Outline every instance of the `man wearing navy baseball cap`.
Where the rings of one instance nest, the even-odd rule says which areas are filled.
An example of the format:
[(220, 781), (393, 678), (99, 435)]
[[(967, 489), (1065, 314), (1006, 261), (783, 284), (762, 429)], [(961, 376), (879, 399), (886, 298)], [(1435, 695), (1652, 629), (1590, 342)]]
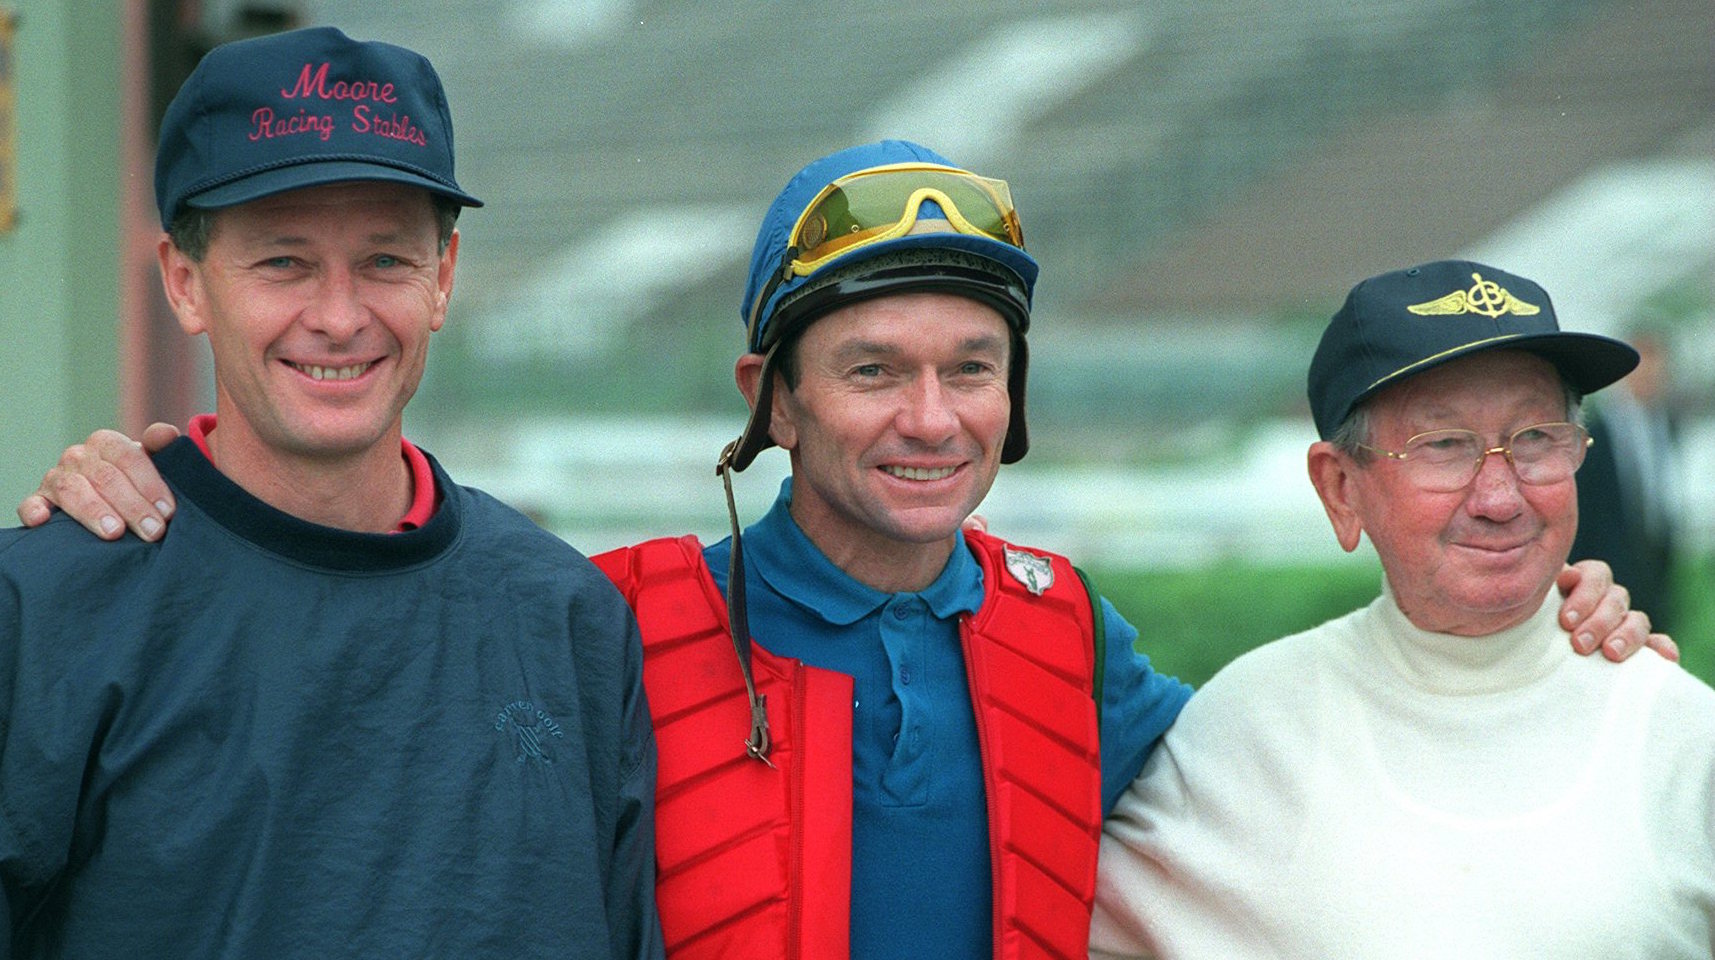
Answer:
[(456, 183), (451, 119), (436, 71), (415, 52), (317, 27), (218, 47), (201, 62), (166, 112), (158, 150), (159, 258), (165, 293), (186, 334), (208, 336), (214, 364), (216, 408), (153, 459), (179, 505), (173, 538), (105, 544), (66, 518), (0, 537), (0, 876), (6, 956), (110, 957), (460, 956), (649, 958), (663, 955), (653, 898), (653, 751), (635, 622), (614, 587), (581, 555), (482, 492), (456, 485), (430, 456), (401, 437), (401, 415), (423, 373), (429, 339), (445, 321), (459, 245), (457, 211), (480, 203)]
[(440, 81), (429, 61), (415, 52), (383, 42), (355, 42), (333, 27), (316, 27), (217, 47), (204, 58), (166, 110), (158, 145), (155, 188), (163, 228), (169, 230), (188, 209), (219, 210), (296, 189), (343, 182), (392, 183), (418, 187), (456, 207), (483, 205), (456, 184), (452, 120)]
[[(1366, 608), (1241, 656), (1210, 681), (1186, 709), (1105, 827), (1091, 956), (1391, 958), (1422, 955), (1517, 957), (1708, 957), (1715, 920), (1715, 690), (1650, 652), (1618, 665), (1574, 655), (1554, 614), (1553, 583), (1565, 564), (1577, 522), (1575, 475), (1590, 441), (1579, 419), (1580, 398), (1621, 378), (1638, 362), (1632, 347), (1605, 337), (1561, 330), (1548, 294), (1534, 282), (1481, 263), (1442, 260), (1360, 282), (1327, 327), (1309, 370), (1308, 396), (1320, 437), (1309, 449), (1308, 470), (1342, 547), (1350, 552), (1367, 533), (1385, 573), (1381, 596)], [(1590, 898), (1614, 886), (1647, 895)]]

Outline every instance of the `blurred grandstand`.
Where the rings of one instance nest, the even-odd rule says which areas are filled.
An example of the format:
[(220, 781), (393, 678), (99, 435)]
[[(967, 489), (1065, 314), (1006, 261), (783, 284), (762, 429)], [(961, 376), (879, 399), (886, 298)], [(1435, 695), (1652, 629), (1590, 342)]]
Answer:
[[(729, 368), (741, 338), (737, 304), (757, 219), (786, 176), (809, 159), (858, 140), (897, 135), (924, 141), (965, 164), (1012, 181), (1031, 249), (1045, 264), (1032, 339), (1032, 458), (1004, 474), (986, 509), (1013, 534), (1108, 561), (1169, 556), (1182, 563), (1232, 553), (1266, 558), (1335, 552), (1303, 472), (1302, 374), (1321, 323), (1358, 278), (1443, 255), (1476, 255), (1544, 282), (1569, 326), (1610, 331), (1643, 309), (1678, 323), (1685, 355), (1715, 356), (1715, 71), (1709, 66), (1715, 7), (1706, 0), (1294, 0), (1165, 0), (1144, 4), (1059, 0), (924, 3), (568, 0), (394, 0), (388, 4), (300, 3), (307, 19), (421, 49), (442, 69), (459, 125), (460, 180), (490, 204), (467, 217), (457, 306), (410, 428), (467, 480), (506, 496), (587, 549), (681, 528), (718, 538), (724, 526), (713, 456), (742, 422)], [(1707, 363), (1687, 365), (1696, 450), (1715, 450)], [(739, 484), (752, 518), (771, 497), (785, 459), (773, 454)], [(1715, 520), (1707, 492), (1690, 519), (1707, 548)], [(1700, 491), (1715, 490), (1715, 461), (1693, 457)]]

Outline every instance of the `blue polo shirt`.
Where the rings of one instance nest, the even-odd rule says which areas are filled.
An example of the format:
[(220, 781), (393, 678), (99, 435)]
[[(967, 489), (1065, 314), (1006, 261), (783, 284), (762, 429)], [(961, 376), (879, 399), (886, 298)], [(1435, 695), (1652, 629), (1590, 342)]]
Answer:
[[(980, 755), (958, 631), (958, 616), (981, 607), (984, 574), (961, 536), (942, 574), (921, 592), (884, 594), (841, 572), (805, 535), (789, 514), (791, 479), (787, 478), (771, 511), (744, 532), (750, 630), (769, 651), (854, 678), (851, 958), (858, 960), (916, 955), (981, 960), (992, 957), (992, 901), (986, 813)], [(1146, 657), (1135, 652), (1136, 631), (1102, 600), (1108, 636), (1101, 751), (1104, 813), (1108, 812), (1192, 692), (1188, 685), (1152, 672)], [(706, 547), (704, 559), (725, 592), (730, 539)]]

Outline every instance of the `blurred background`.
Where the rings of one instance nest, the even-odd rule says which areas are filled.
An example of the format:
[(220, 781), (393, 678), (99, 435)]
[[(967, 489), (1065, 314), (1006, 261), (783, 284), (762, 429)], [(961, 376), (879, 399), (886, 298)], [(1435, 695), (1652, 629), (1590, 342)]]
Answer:
[[(1564, 326), (1659, 343), (1659, 363), (1626, 401), (1672, 427), (1584, 513), (1643, 503), (1619, 528), (1661, 546), (1619, 579), (1647, 587), (1697, 672), (1715, 677), (1715, 70), (1715, 7), (1706, 0), (1230, 0), (773, 3), (748, 0), (393, 0), (385, 4), (278, 0), (0, 0), (0, 508), (11, 509), (66, 446), (100, 425), (131, 429), (213, 408), (206, 358), (178, 332), (157, 291), (151, 164), (158, 115), (201, 53), (222, 40), (318, 22), (419, 50), (439, 67), (454, 110), (460, 182), (489, 204), (464, 216), (459, 287), (406, 430), (465, 482), (491, 490), (589, 553), (665, 532), (725, 536), (724, 500), (712, 464), (744, 419), (730, 369), (743, 341), (738, 305), (754, 230), (771, 196), (806, 161), (857, 141), (906, 136), (1012, 185), (1030, 249), (1044, 265), (1031, 332), (1030, 458), (1005, 470), (983, 509), (998, 533), (1071, 553), (1139, 626), (1157, 663), (1196, 681), (1243, 647), (1308, 626), (1374, 597), (1379, 574), (1371, 551), (1341, 555), (1303, 470), (1313, 433), (1303, 395), (1304, 372), (1322, 325), (1358, 279), (1438, 257), (1469, 256), (1534, 278), (1552, 293)], [(774, 451), (737, 479), (740, 514), (754, 520), (772, 499), (787, 461)]]

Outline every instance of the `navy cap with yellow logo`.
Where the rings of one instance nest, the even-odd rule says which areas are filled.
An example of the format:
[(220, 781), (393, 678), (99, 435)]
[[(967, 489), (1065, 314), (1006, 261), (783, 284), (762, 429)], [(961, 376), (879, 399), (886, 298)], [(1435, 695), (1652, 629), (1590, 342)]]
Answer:
[(1630, 345), (1601, 335), (1561, 331), (1547, 293), (1533, 281), (1473, 261), (1440, 261), (1374, 276), (1355, 285), (1325, 330), (1309, 369), (1308, 396), (1319, 436), (1330, 438), (1357, 406), (1387, 386), (1460, 357), (1491, 349), (1518, 349), (1537, 354), (1554, 364), (1567, 384), (1583, 396), (1619, 380), (1636, 366), (1640, 357)]

